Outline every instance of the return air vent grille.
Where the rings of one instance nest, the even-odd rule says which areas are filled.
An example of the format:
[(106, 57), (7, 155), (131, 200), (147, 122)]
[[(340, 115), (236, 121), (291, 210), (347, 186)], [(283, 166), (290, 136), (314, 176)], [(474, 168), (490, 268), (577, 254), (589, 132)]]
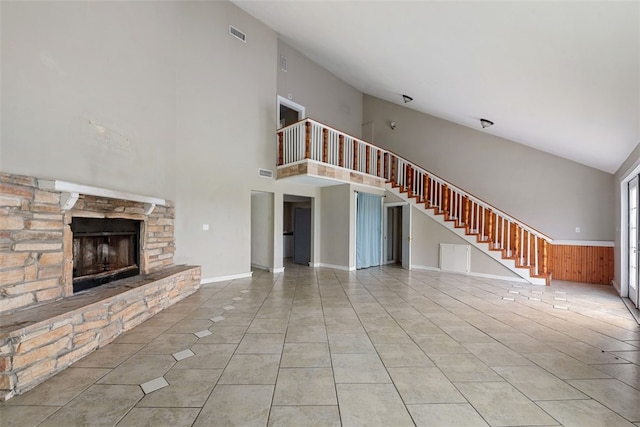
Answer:
[(273, 178), (273, 171), (259, 168), (258, 173), (259, 176), (265, 178)]
[(246, 34), (241, 31), (233, 26), (231, 24), (229, 27), (229, 33), (233, 36), (242, 41), (246, 43)]

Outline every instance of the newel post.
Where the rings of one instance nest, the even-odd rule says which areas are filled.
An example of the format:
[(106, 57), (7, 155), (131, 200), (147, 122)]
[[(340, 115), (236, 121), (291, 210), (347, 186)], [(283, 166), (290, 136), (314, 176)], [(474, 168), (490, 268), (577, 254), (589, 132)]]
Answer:
[(305, 124), (305, 159), (310, 159), (311, 131), (311, 124), (308, 120)]
[(513, 240), (515, 248), (515, 250), (513, 254), (516, 258), (516, 265), (520, 265), (520, 236), (519, 227), (517, 224), (513, 223), (512, 225), (514, 230), (514, 236)]

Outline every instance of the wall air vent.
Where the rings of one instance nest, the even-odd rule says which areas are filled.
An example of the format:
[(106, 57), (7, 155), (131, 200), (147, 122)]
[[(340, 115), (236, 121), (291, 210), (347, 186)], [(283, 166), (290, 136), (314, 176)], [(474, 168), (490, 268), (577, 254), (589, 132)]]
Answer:
[(265, 169), (259, 168), (258, 173), (259, 176), (265, 178), (273, 178), (273, 171)]
[(231, 24), (229, 27), (229, 33), (241, 41), (246, 43), (246, 34), (241, 31), (233, 26)]

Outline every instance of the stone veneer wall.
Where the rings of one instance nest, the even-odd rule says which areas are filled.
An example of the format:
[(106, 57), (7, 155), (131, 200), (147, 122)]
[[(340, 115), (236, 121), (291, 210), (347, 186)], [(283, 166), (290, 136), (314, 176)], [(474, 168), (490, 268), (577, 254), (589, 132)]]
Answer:
[(37, 189), (37, 180), (31, 177), (11, 175), (0, 173), (0, 314), (6, 312), (44, 302), (58, 299), (66, 295), (62, 283), (64, 250), (63, 249), (63, 214), (60, 208), (60, 194)]
[(322, 163), (311, 160), (304, 160), (294, 164), (281, 166), (277, 167), (277, 179), (282, 179), (301, 175), (327, 178), (345, 183), (360, 184), (380, 188), (384, 188), (385, 178), (378, 177), (355, 171), (349, 169)]
[(72, 234), (69, 225), (73, 217), (93, 217), (133, 219), (142, 221), (140, 270), (142, 274), (160, 270), (172, 265), (175, 248), (174, 229), (174, 208), (169, 201), (166, 206), (156, 206), (151, 215), (144, 215), (144, 203), (82, 195), (71, 211), (62, 211), (60, 206), (61, 192), (39, 190), (36, 178), (0, 173), (0, 314), (55, 300), (72, 295)]
[(138, 325), (159, 312), (197, 291), (200, 287), (201, 267), (185, 266), (173, 266), (156, 273), (119, 280), (121, 286), (104, 285), (90, 293), (84, 293), (38, 307), (36, 313), (31, 310), (23, 310), (4, 317), (0, 332), (0, 402), (28, 390), (100, 347), (109, 343), (122, 333)]

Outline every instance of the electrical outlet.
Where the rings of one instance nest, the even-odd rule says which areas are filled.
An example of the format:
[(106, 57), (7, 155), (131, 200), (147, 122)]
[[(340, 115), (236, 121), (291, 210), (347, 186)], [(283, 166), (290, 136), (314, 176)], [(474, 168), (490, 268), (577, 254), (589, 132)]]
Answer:
[(575, 227), (575, 231), (576, 233), (580, 233), (581, 232), (581, 228), (579, 227)]
[(205, 231), (208, 231), (209, 229), (209, 224), (203, 224), (202, 228), (204, 232)]

